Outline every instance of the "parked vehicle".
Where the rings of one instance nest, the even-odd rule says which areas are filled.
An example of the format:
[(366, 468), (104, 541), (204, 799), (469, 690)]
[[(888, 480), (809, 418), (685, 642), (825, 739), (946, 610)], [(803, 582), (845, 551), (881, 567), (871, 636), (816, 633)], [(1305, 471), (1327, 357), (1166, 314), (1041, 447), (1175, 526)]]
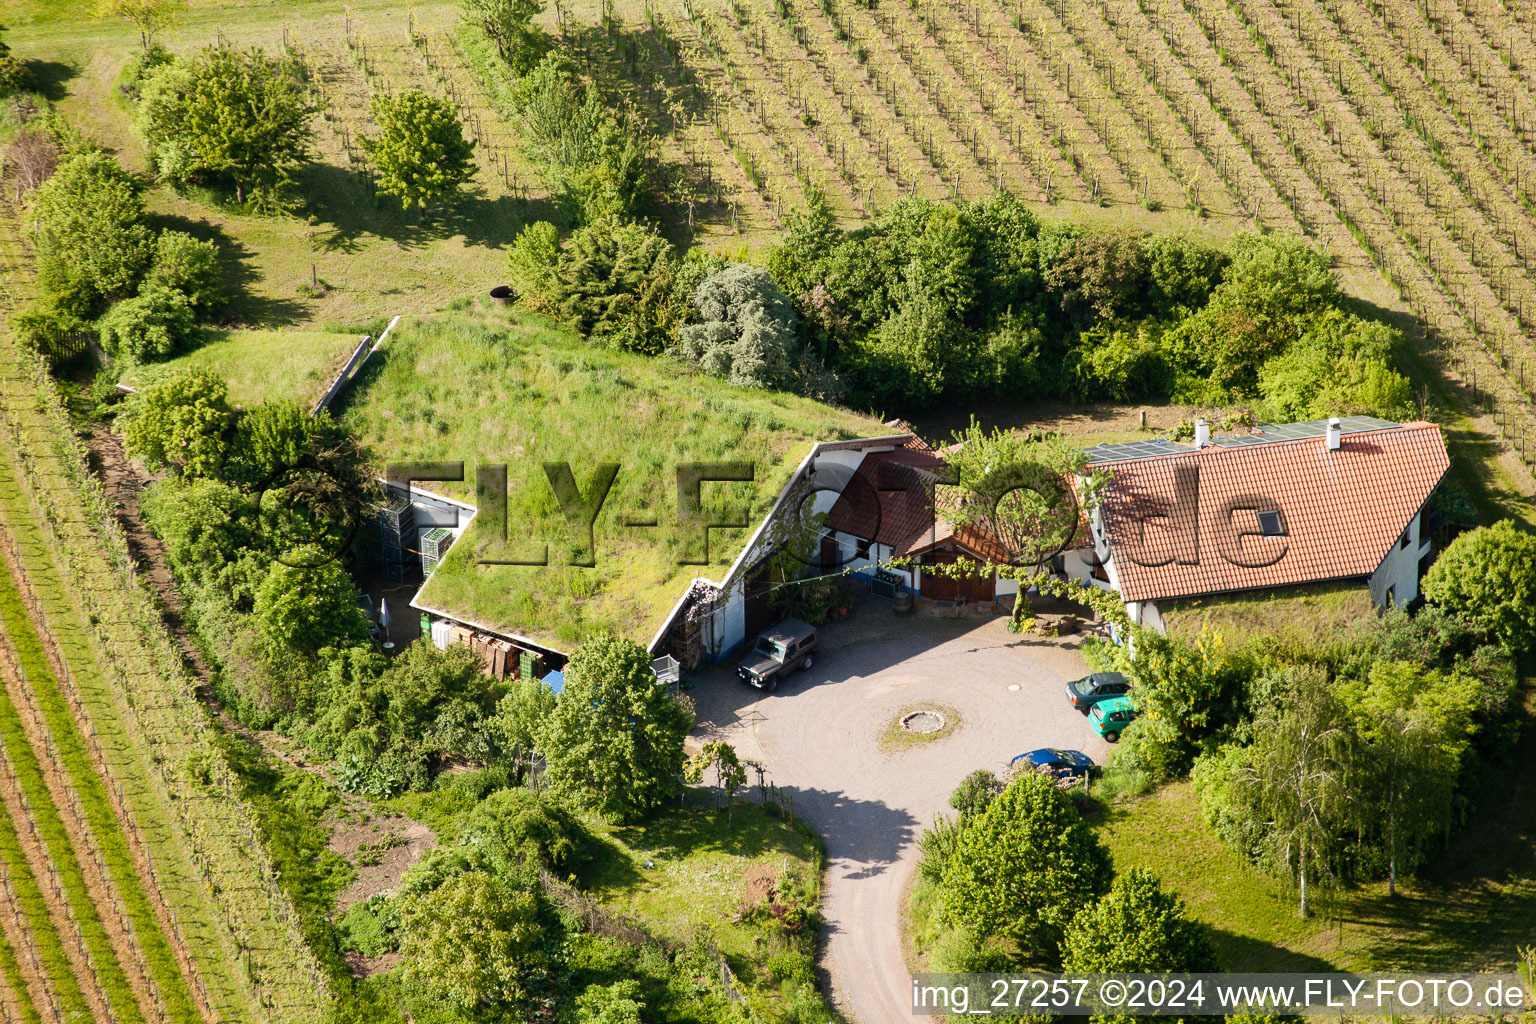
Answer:
[(1093, 706), (1089, 715), (1089, 721), (1105, 740), (1112, 743), (1117, 741), (1124, 729), (1137, 715), (1136, 707), (1130, 698), (1121, 696), (1101, 701)]
[(1118, 672), (1097, 672), (1067, 684), (1066, 693), (1073, 706), (1086, 714), (1099, 702), (1124, 695), (1131, 689), (1131, 683), (1128, 677)]
[(783, 676), (796, 669), (808, 669), (812, 666), (819, 641), (816, 629), (798, 618), (788, 618), (759, 635), (751, 650), (738, 666), (737, 675), (755, 687), (772, 691)]
[(1022, 762), (1039, 770), (1048, 771), (1058, 776), (1070, 775), (1076, 777), (1091, 775), (1096, 773), (1096, 766), (1093, 760), (1081, 751), (1050, 748), (1042, 748), (1016, 756), (1012, 760), (1009, 766), (1017, 766)]

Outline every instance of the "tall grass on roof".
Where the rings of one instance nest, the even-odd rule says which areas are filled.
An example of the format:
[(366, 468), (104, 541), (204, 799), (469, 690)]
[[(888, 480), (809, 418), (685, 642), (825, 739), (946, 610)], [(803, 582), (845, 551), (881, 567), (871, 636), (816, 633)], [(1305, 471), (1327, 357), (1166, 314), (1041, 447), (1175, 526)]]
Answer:
[[(647, 642), (693, 575), (720, 576), (814, 442), (888, 433), (877, 420), (790, 394), (735, 387), (672, 360), (594, 348), (540, 317), (466, 313), (402, 322), (349, 401), (343, 417), (387, 461), (464, 461), (465, 482), (424, 485), (475, 503), (476, 469), (483, 464), (508, 464), (508, 543), (500, 544), (482, 524), (450, 551), (421, 597), (422, 603), (458, 616), (564, 647), (595, 628), (606, 628)], [(705, 509), (723, 519), (746, 519), (749, 528), (710, 530), (709, 565), (678, 565), (683, 536), (677, 525), (676, 469), (685, 462), (743, 462), (757, 466), (752, 483), (705, 483), (702, 490)], [(618, 463), (621, 467), (594, 529), (596, 567), (573, 566), (573, 542), (584, 540), (567, 527), (541, 466), (546, 462), (568, 462), (584, 494), (599, 463)], [(549, 566), (476, 566), (473, 558), (527, 557), (548, 542)], [(655, 527), (626, 527), (624, 520), (656, 519)]]

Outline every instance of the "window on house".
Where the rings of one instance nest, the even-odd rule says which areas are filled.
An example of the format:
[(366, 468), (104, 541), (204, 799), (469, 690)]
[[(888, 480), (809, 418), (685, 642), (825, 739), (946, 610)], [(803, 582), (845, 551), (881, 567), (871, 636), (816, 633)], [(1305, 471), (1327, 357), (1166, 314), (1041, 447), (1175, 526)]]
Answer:
[(1410, 540), (1410, 531), (1405, 529), (1400, 540), (1400, 548), (1405, 549), (1409, 546)]
[(1257, 519), (1261, 534), (1265, 536), (1281, 536), (1286, 535), (1281, 515), (1277, 509), (1272, 511), (1261, 511), (1257, 513)]
[(857, 540), (855, 551), (855, 558), (865, 558), (869, 557), (871, 541), (863, 538)]
[(1396, 607), (1395, 585), (1387, 588), (1385, 595), (1385, 607)]

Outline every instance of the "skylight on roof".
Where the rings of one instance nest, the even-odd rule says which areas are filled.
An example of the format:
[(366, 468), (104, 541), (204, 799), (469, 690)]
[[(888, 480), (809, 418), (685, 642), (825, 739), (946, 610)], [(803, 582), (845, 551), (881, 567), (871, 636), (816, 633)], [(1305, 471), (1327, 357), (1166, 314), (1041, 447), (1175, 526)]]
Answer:
[(1280, 511), (1275, 510), (1261, 511), (1256, 514), (1260, 531), (1263, 536), (1282, 536), (1286, 534)]

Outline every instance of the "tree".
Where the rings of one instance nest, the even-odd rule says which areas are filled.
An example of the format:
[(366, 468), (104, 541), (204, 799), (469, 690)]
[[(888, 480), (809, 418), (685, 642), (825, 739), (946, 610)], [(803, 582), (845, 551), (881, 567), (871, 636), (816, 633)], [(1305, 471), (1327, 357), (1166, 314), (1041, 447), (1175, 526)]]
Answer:
[(1246, 688), (1254, 668), (1245, 654), (1228, 652), (1220, 634), (1204, 627), (1194, 641), (1149, 631), (1137, 635), (1131, 666), (1136, 681), (1135, 700), (1139, 716), (1127, 732), (1125, 745), (1115, 753), (1116, 758), (1134, 762), (1135, 767), (1158, 779), (1177, 777), (1190, 768), (1196, 755), (1243, 720), (1247, 716)]
[(700, 322), (682, 327), (678, 333), (678, 350), (684, 358), (737, 386), (782, 389), (827, 398), (835, 385), (829, 373), (804, 351), (797, 336), (797, 318), (792, 306), (765, 269), (749, 264), (733, 263), (706, 277), (691, 296)]
[(964, 828), (946, 865), (941, 886), (944, 916), (949, 922), (975, 928), (980, 935), (1006, 935), (1047, 963), (1055, 962), (1066, 927), (1077, 913), (1108, 890), (1112, 875), (1108, 853), (1084, 821), (1070, 797), (1042, 775), (1031, 773), (1018, 776), (982, 813)]
[(687, 763), (685, 775), (688, 782), (694, 784), (701, 783), (707, 770), (712, 767), (716, 770), (719, 785), (725, 790), (728, 812), (728, 828), (731, 821), (734, 801), (734, 793), (747, 782), (747, 768), (754, 762), (740, 760), (732, 745), (725, 741), (718, 740), (708, 742)]
[(170, 562), (183, 582), (206, 585), (220, 578), (223, 570), (251, 548), (254, 540), (252, 531), (256, 510), (254, 498), (218, 480), (182, 481), (172, 476), (156, 482), (147, 492), (143, 502), (145, 517), (166, 547)]
[(680, 792), (685, 758), (683, 742), (693, 723), (692, 702), (671, 696), (656, 681), (649, 654), (634, 641), (600, 632), (579, 646), (566, 668), (566, 685), (540, 738), (548, 769), (548, 777), (555, 792), (614, 821), (630, 821), (643, 817)]
[(147, 387), (129, 402), (124, 437), (129, 453), (142, 460), (151, 471), (170, 466), (186, 477), (217, 476), (227, 454), (226, 435), (233, 415), (227, 401), (227, 385), (220, 377), (205, 370), (183, 369)]
[(1382, 830), (1382, 840), (1388, 859), (1389, 895), (1395, 895), (1399, 867), (1413, 868), (1428, 842), (1449, 830), (1459, 767), (1472, 730), (1472, 717), (1481, 693), (1477, 681), (1454, 673), (1447, 675), (1409, 663), (1381, 661), (1372, 666), (1365, 684), (1351, 684), (1342, 691), (1352, 707), (1367, 757), (1372, 817)]
[(332, 561), (315, 567), (300, 568), (280, 562), (274, 563), (256, 593), (254, 615), (262, 637), (276, 656), (292, 654), (313, 658), (324, 648), (344, 646), (348, 641), (358, 643), (367, 641), (367, 624), (357, 602), (356, 585), (338, 562)]
[(423, 210), (428, 202), (450, 197), (472, 176), (475, 141), (463, 138), (462, 126), (453, 107), (448, 102), (415, 90), (408, 90), (396, 96), (381, 94), (374, 98), (373, 115), (382, 132), (376, 139), (364, 139), (364, 147), (377, 168), (380, 191), (400, 197), (404, 207)]
[(30, 238), (34, 247), (40, 287), (62, 308), (83, 315), (93, 315), (104, 303), (133, 294), (153, 256), (154, 236), (145, 222), (141, 183), (111, 156), (100, 152), (87, 152), (69, 158), (32, 194)]
[(406, 977), (438, 992), (465, 1010), (480, 1010), (525, 1004), (547, 977), (550, 962), (546, 947), (548, 940), (539, 918), (539, 896), (534, 882), (517, 877), (496, 877), (482, 871), (455, 874), (431, 891), (404, 900), (401, 917), (401, 947)]
[(526, 677), (512, 683), (508, 691), (497, 703), (495, 715), (488, 726), (501, 756), (510, 763), (513, 780), (521, 780), (524, 771), (532, 767), (537, 757), (540, 731), (555, 709), (556, 699), (549, 687), (536, 678)]
[(542, 274), (538, 269), (541, 261), (550, 259), (554, 232), (534, 224), (521, 233), (509, 258), (520, 285), (528, 289), (529, 307), (556, 317), (574, 330), (596, 341), (656, 355), (671, 343), (668, 327), (676, 312), (668, 309), (674, 261), (672, 248), (655, 227), (608, 216), (575, 230), (554, 252), (553, 261)]
[(148, 145), (152, 164), (161, 177), (174, 183), (214, 182), (231, 184), (238, 204), (249, 199), (260, 208), (280, 207), (293, 183), (293, 171), (309, 158), (313, 133), (309, 121), (315, 111), (302, 81), (302, 66), (289, 59), (274, 60), (257, 48), (240, 52), (224, 44), (207, 47), (192, 61), (179, 61), (156, 72), (146, 83), (135, 124)]
[(1352, 733), (1345, 709), (1325, 672), (1310, 666), (1287, 670), (1289, 697), (1255, 722), (1256, 739), (1236, 780), (1256, 816), (1271, 823), (1274, 857), (1298, 882), (1300, 915), (1310, 915), (1309, 882), (1327, 869), (1341, 828), (1353, 814), (1349, 776), (1353, 764)]
[(1144, 868), (1135, 868), (1116, 878), (1107, 895), (1078, 914), (1067, 928), (1063, 948), (1063, 969), (1070, 972), (1099, 973), (1200, 973), (1218, 971), (1214, 948), (1204, 928), (1187, 918), (1183, 903), (1176, 895), (1165, 890), (1158, 879)]
[(175, 25), (186, 6), (184, 0), (100, 0), (96, 12), (98, 17), (120, 17), (129, 20), (141, 36), (141, 44), (145, 53), (149, 50), (157, 33)]
[(1536, 648), (1536, 538), (1518, 529), (1510, 519), (1460, 535), (1447, 546), (1424, 577), (1422, 588), (1425, 600), (1471, 622), (1487, 636), (1495, 639), (1517, 656)]
[(535, 67), (549, 47), (544, 35), (531, 21), (545, 9), (542, 0), (460, 0), (465, 18), (478, 26), (496, 47), (499, 55), (519, 75), (525, 75)]
[(152, 264), (145, 282), (148, 287), (163, 287), (177, 291), (185, 295), (194, 313), (202, 317), (219, 309), (226, 299), (218, 246), (212, 241), (196, 239), (183, 232), (166, 229), (157, 236)]
[[(988, 434), (974, 418), (966, 431), (953, 434), (955, 447), (948, 456), (954, 486), (940, 487), (935, 494), (935, 510), (957, 527), (970, 527), (996, 542), (1001, 549), (997, 560), (1024, 567), (1037, 567), (1076, 540), (1083, 509), (1092, 510), (1109, 478), (1103, 471), (1087, 473), (1087, 455), (1058, 435), (1038, 436), (997, 428)], [(1017, 630), (1030, 609), (1023, 586), (1018, 591), (1009, 628)]]
[(102, 346), (108, 353), (144, 362), (163, 359), (173, 354), (184, 345), (193, 334), (195, 317), (192, 305), (184, 293), (162, 286), (145, 287), (138, 295), (115, 303), (98, 322), (98, 334)]

